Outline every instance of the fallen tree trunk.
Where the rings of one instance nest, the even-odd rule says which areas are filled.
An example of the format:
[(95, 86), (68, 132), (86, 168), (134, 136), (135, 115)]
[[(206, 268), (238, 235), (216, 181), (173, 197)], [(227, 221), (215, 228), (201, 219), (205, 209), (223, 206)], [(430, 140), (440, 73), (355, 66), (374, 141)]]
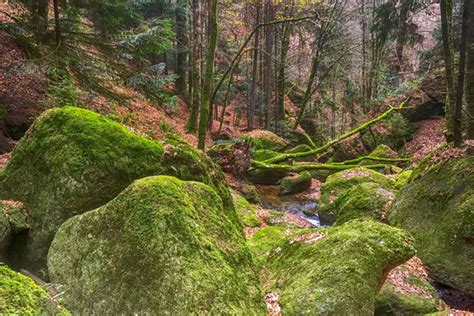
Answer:
[[(257, 169), (271, 170), (275, 171), (292, 172), (299, 172), (313, 170), (327, 170), (340, 171), (353, 168), (360, 167), (360, 165), (354, 164), (347, 165), (341, 164), (335, 164), (333, 163), (329, 164), (307, 163), (302, 163), (290, 165), (278, 164), (269, 164), (264, 162), (252, 161), (252, 168), (248, 170), (251, 171)], [(386, 164), (374, 164), (362, 166), (371, 169), (382, 169), (388, 166)]]
[(294, 153), (288, 153), (279, 155), (264, 161), (264, 163), (269, 164), (275, 164), (290, 159), (309, 156), (323, 152), (327, 150), (334, 145), (376, 124), (391, 114), (392, 112), (404, 109), (409, 102), (410, 98), (405, 99), (398, 107), (392, 107), (388, 110), (383, 113), (375, 118), (360, 125), (356, 128), (334, 139), (322, 146), (311, 150), (306, 152)]
[(369, 160), (386, 163), (391, 164), (391, 163), (404, 162), (408, 162), (412, 160), (409, 158), (394, 158), (374, 157), (369, 155), (367, 156), (363, 156), (355, 159), (347, 160), (343, 162), (332, 163), (332, 164), (339, 165), (352, 165), (357, 164), (365, 160)]

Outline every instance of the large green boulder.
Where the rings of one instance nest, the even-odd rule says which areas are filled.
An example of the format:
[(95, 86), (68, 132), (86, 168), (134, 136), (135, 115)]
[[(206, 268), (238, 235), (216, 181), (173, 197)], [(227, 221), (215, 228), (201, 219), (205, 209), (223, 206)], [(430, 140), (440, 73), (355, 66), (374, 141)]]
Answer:
[(240, 223), (235, 211), (224, 208), (221, 198), (211, 187), (198, 182), (186, 182), (165, 175), (137, 180), (111, 201), (99, 208), (71, 218), (60, 227), (52, 243), (48, 256), (48, 266), (52, 283), (64, 285), (63, 303), (74, 313), (84, 315), (115, 315), (122, 314), (151, 315), (155, 314), (176, 315), (199, 314), (264, 314), (265, 310), (258, 284), (258, 280)]
[(345, 170), (335, 173), (327, 177), (326, 182), (321, 187), (321, 200), (322, 206), (327, 206), (333, 203), (337, 197), (342, 195), (354, 186), (363, 183), (371, 182), (379, 184), (391, 190), (395, 184), (394, 180), (376, 171), (362, 167), (358, 167)]
[(113, 198), (134, 180), (151, 175), (165, 174), (188, 180), (195, 180), (211, 185), (219, 194), (228, 208), (233, 208), (231, 197), (221, 171), (212, 161), (186, 143), (171, 137), (162, 143), (145, 138), (130, 131), (122, 125), (93, 112), (73, 107), (66, 107), (48, 110), (39, 117), (23, 138), (19, 141), (3, 174), (0, 184), (0, 194), (2, 199), (16, 200), (24, 203), (31, 218), (31, 230), (24, 243), (15, 246), (17, 250), (13, 259), (22, 267), (26, 267), (39, 274), (46, 264), (46, 256), (51, 241), (60, 225), (69, 218), (100, 206)]
[(436, 281), (474, 295), (474, 265), (472, 261), (474, 255), (474, 156), (447, 160), (443, 164), (431, 166), (418, 177), (402, 188), (389, 212), (389, 223), (408, 230), (415, 238), (418, 255), (426, 266), (432, 278)]
[(387, 222), (387, 211), (394, 199), (395, 193), (380, 184), (372, 182), (366, 182), (355, 185), (344, 193), (338, 196), (334, 202), (326, 207), (324, 207), (319, 211), (325, 216), (330, 216), (335, 218), (335, 225), (339, 225), (353, 219), (362, 218), (369, 218), (383, 222)]
[(288, 233), (286, 229), (275, 227), (264, 228), (257, 232), (250, 243), (252, 249), (261, 261), (265, 257), (267, 261), (263, 263), (266, 288), (266, 292), (280, 292), (280, 303), (283, 314), (290, 315), (373, 315), (375, 308), (375, 297), (384, 282), (386, 275), (391, 269), (409, 259), (415, 253), (411, 237), (402, 230), (370, 220), (353, 220), (342, 225), (323, 230), (306, 229), (296, 233)]
[(67, 311), (54, 302), (43, 288), (35, 284), (33, 280), (23, 275), (12, 270), (7, 266), (1, 263), (0, 264), (0, 315), (71, 315)]

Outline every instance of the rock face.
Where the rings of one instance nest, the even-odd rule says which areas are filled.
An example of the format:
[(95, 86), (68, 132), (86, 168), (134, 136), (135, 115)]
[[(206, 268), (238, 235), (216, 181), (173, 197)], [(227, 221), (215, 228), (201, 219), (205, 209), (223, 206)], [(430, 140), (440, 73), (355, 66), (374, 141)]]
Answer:
[(189, 145), (177, 139), (169, 138), (164, 144), (144, 138), (129, 131), (126, 127), (92, 112), (77, 108), (66, 107), (47, 111), (40, 116), (14, 150), (12, 157), (1, 177), (0, 192), (2, 199), (16, 200), (24, 203), (28, 210), (31, 218), (31, 230), (26, 239), (26, 245), (16, 245), (16, 261), (20, 267), (25, 266), (37, 273), (46, 265), (45, 260), (50, 243), (60, 225), (69, 218), (105, 204), (130, 184), (133, 180), (147, 176), (162, 174), (172, 175), (182, 179), (200, 181), (210, 185), (218, 191), (226, 207), (233, 208), (231, 197), (221, 171), (211, 161)]
[(280, 190), (279, 195), (285, 195), (294, 194), (302, 192), (309, 188), (311, 185), (312, 177), (310, 172), (306, 171), (299, 174), (294, 174), (286, 177), (282, 179), (280, 186)]
[(61, 315), (65, 316), (71, 314), (53, 302), (45, 290), (37, 285), (29, 278), (12, 270), (0, 262), (0, 315)]
[(192, 314), (263, 314), (265, 310), (250, 252), (247, 247), (244, 234), (235, 212), (224, 209), (221, 199), (211, 187), (198, 182), (184, 182), (172, 177), (158, 176), (137, 180), (110, 202), (101, 207), (70, 219), (61, 226), (55, 237), (48, 255), (48, 266), (52, 282), (65, 285), (64, 304), (74, 313), (85, 315), (92, 314), (129, 314), (152, 315), (158, 312), (171, 315)]
[(474, 295), (474, 266), (471, 261), (474, 256), (474, 156), (449, 160), (438, 166), (433, 166), (422, 175), (403, 187), (389, 212), (389, 223), (407, 229), (415, 237), (418, 254), (428, 269), (431, 277), (437, 281)]
[(276, 291), (280, 294), (280, 303), (283, 314), (290, 315), (373, 315), (375, 308), (375, 297), (383, 283), (387, 274), (391, 269), (409, 259), (415, 252), (412, 243), (412, 238), (402, 230), (374, 221), (353, 220), (343, 225), (320, 231), (316, 230), (303, 230), (298, 233), (288, 235), (288, 229), (279, 229), (275, 227), (264, 228), (255, 234), (250, 244), (257, 257), (266, 259), (267, 292)]

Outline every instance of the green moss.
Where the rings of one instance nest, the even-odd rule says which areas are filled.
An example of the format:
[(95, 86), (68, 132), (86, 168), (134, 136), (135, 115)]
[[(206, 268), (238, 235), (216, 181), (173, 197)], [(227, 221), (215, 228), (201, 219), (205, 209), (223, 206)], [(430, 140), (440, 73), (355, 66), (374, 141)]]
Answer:
[(236, 216), (224, 208), (221, 198), (208, 186), (198, 182), (184, 182), (172, 177), (158, 176), (137, 180), (110, 202), (101, 207), (70, 219), (60, 227), (51, 246), (48, 256), (48, 266), (52, 282), (64, 285), (66, 290), (63, 298), (64, 304), (77, 314), (154, 314), (158, 311), (164, 314), (264, 314), (265, 310), (252, 259), (240, 224)]
[(423, 315), (431, 313), (438, 312), (438, 305), (440, 304), (440, 300), (438, 296), (434, 297), (428, 296), (421, 294), (404, 294), (397, 291), (393, 285), (389, 284), (385, 284), (376, 298), (376, 305), (375, 314), (376, 316), (395, 315)]
[(294, 194), (302, 192), (309, 188), (311, 185), (312, 176), (310, 172), (304, 170), (304, 172), (283, 178), (280, 185), (279, 190), (280, 188), (279, 195), (285, 195)]
[(254, 130), (246, 134), (241, 136), (241, 138), (250, 142), (254, 146), (255, 150), (264, 149), (270, 150), (278, 152), (282, 150), (287, 146), (288, 142), (279, 136), (269, 131), (265, 130)]
[(354, 220), (340, 226), (322, 230), (302, 230), (292, 235), (286, 235), (273, 226), (269, 232), (257, 232), (250, 244), (256, 255), (265, 256), (266, 281), (267, 286), (266, 291), (279, 291), (282, 313), (289, 315), (370, 315), (374, 313), (375, 305), (375, 296), (383, 282), (387, 271), (411, 257), (414, 253), (411, 237), (401, 230), (373, 221)]
[(11, 159), (6, 167), (1, 186), (2, 199), (9, 199), (24, 202), (30, 214), (32, 227), (24, 249), (18, 249), (15, 260), (23, 266), (27, 266), (36, 273), (45, 266), (45, 258), (51, 241), (58, 227), (70, 217), (98, 207), (111, 199), (136, 179), (151, 175), (164, 174), (176, 176), (183, 179), (201, 181), (214, 187), (221, 196), (228, 209), (232, 209), (232, 200), (221, 171), (211, 161), (189, 145), (176, 139), (169, 138), (165, 145), (145, 138), (131, 132), (120, 124), (95, 113), (79, 108), (65, 107), (46, 111), (40, 116), (15, 148)]
[(5, 265), (0, 262), (0, 315), (7, 315), (69, 315), (69, 313), (52, 301), (46, 291), (34, 283), (34, 281), (27, 277), (10, 269)]
[(235, 209), (243, 226), (248, 227), (256, 227), (260, 226), (260, 222), (258, 218), (255, 213), (253, 206), (242, 196), (235, 192), (233, 192), (232, 195)]
[(258, 161), (263, 161), (277, 156), (280, 153), (271, 150), (265, 149), (258, 149), (260, 150), (256, 150), (252, 155), (252, 159)]
[(400, 189), (408, 183), (412, 175), (413, 171), (411, 170), (403, 170), (403, 171), (399, 173), (395, 179), (395, 187), (396, 189)]
[[(304, 145), (299, 145), (290, 149), (284, 152), (287, 153), (293, 153), (306, 152), (311, 150), (312, 149), (309, 145), (303, 144)], [(314, 160), (316, 156), (317, 155), (309, 155), (311, 156), (297, 158), (295, 161), (304, 162), (310, 162)]]
[(321, 201), (323, 206), (331, 204), (335, 199), (337, 197), (341, 195), (354, 186), (358, 184), (369, 182), (380, 184), (388, 189), (392, 189), (395, 185), (395, 181), (378, 172), (362, 167), (345, 170), (328, 176), (325, 183), (321, 187)]
[(0, 259), (6, 258), (6, 251), (11, 242), (11, 238), (13, 234), (17, 234), (21, 232), (29, 229), (28, 216), (27, 211), (22, 202), (6, 200), (1, 200), (0, 203)]
[(337, 197), (333, 203), (321, 209), (320, 212), (325, 216), (333, 216), (336, 220), (335, 225), (339, 225), (353, 219), (362, 218), (368, 218), (384, 222), (387, 216), (387, 210), (394, 197), (394, 193), (378, 183), (365, 182), (354, 186), (343, 194)]
[(418, 254), (428, 269), (431, 277), (436, 281), (472, 294), (474, 293), (474, 267), (471, 262), (474, 255), (474, 245), (472, 241), (474, 233), (474, 156), (448, 160), (441, 165), (431, 167), (426, 174), (415, 179), (402, 188), (389, 212), (389, 223), (401, 227), (412, 233), (415, 238)]

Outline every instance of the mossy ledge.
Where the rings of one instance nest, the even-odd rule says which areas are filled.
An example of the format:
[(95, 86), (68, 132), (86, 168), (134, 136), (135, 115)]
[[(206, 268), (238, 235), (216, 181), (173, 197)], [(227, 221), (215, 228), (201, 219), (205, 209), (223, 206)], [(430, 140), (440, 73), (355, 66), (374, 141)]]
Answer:
[(184, 180), (195, 180), (211, 185), (220, 195), (228, 211), (235, 216), (231, 196), (221, 171), (211, 160), (186, 143), (175, 138), (167, 138), (162, 143), (145, 138), (130, 131), (122, 125), (93, 112), (79, 108), (66, 107), (48, 110), (42, 114), (19, 142), (12, 153), (12, 158), (6, 167), (0, 185), (1, 198), (23, 202), (28, 209), (31, 220), (31, 228), (25, 246), (15, 245), (15, 258), (11, 258), (21, 267), (27, 267), (34, 272), (45, 276), (46, 256), (51, 241), (56, 231), (63, 222), (73, 216), (101, 206), (114, 197), (136, 179), (159, 174), (173, 175)]
[(212, 188), (201, 183), (181, 181), (173, 177), (159, 176), (137, 180), (110, 202), (99, 208), (71, 218), (60, 227), (51, 246), (48, 257), (48, 266), (52, 282), (65, 285), (64, 303), (72, 312), (84, 315), (91, 314), (130, 314), (151, 315), (157, 312), (172, 315), (195, 314), (266, 314), (258, 284), (258, 280), (240, 223), (224, 211), (221, 199)]

